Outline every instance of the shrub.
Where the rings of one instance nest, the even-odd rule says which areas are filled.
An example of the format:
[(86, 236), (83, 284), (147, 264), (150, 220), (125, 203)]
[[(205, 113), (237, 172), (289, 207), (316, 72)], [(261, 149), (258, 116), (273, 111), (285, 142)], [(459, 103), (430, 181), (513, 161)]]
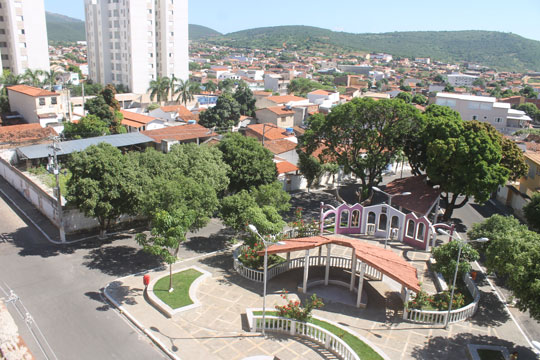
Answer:
[[(451, 292), (448, 290), (443, 292), (435, 294), (433, 298), (434, 302), (434, 306), (439, 310), (448, 310), (448, 305), (450, 302), (450, 298)], [(457, 309), (463, 307), (465, 303), (465, 297), (462, 293), (454, 292), (452, 304), (452, 309)]]
[(287, 291), (283, 290), (282, 298), (289, 302), (285, 305), (281, 306), (277, 305), (275, 307), (278, 312), (279, 316), (294, 319), (299, 321), (306, 322), (310, 320), (312, 316), (311, 314), (313, 310), (323, 307), (324, 305), (323, 301), (314, 294), (307, 300), (303, 306), (300, 301), (294, 301), (288, 299)]

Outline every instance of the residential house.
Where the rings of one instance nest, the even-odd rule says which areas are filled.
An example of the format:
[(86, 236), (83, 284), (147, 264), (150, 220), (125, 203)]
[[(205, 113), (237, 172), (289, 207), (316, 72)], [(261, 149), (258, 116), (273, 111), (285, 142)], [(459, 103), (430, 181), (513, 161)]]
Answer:
[(185, 106), (181, 105), (171, 105), (169, 106), (163, 106), (159, 108), (153, 110), (149, 112), (149, 116), (160, 119), (166, 122), (171, 122), (173, 123), (178, 121), (186, 123), (191, 120), (196, 121), (198, 120), (198, 116), (189, 111)]
[(290, 138), (280, 139), (275, 140), (265, 141), (264, 147), (271, 151), (274, 155), (295, 165), (298, 165), (298, 153), (296, 152), (297, 142), (289, 140), (291, 139)]
[(24, 124), (8, 126), (0, 126), (0, 149), (12, 148), (14, 147), (25, 146), (43, 143), (51, 143), (51, 136), (56, 136), (58, 135), (54, 129), (49, 127), (43, 128), (37, 122), (32, 124)]
[(291, 72), (284, 72), (279, 74), (265, 74), (264, 79), (264, 88), (271, 91), (275, 93), (279, 93), (281, 95), (285, 95), (287, 92), (288, 86), (292, 78), (294, 78), (294, 74)]
[(448, 83), (453, 86), (456, 87), (471, 87), (473, 86), (473, 82), (479, 77), (476, 76), (457, 73), (454, 73), (452, 74), (447, 75)]
[(156, 144), (156, 149), (160, 150), (168, 153), (173, 145), (181, 143), (194, 143), (199, 144), (214, 137), (218, 134), (198, 124), (186, 124), (188, 125), (175, 126), (152, 130), (148, 130), (141, 132), (145, 135), (153, 139)]
[(137, 132), (147, 130), (159, 129), (165, 127), (165, 121), (159, 118), (145, 115), (137, 113), (131, 111), (121, 110), (122, 116), (123, 114), (122, 124), (126, 127), (128, 132)]
[(279, 96), (275, 96), (261, 97), (256, 103), (256, 107), (260, 109), (261, 108), (281, 106), (285, 106), (286, 105), (290, 106), (309, 105), (310, 103), (309, 99), (292, 95), (281, 95)]
[(512, 109), (508, 103), (497, 102), (495, 97), (488, 97), (447, 93), (440, 92), (436, 94), (435, 103), (442, 106), (447, 106), (460, 113), (463, 120), (475, 120), (489, 123), (502, 133), (506, 134), (511, 133), (521, 128), (528, 128), (532, 121), (523, 111)]
[(230, 71), (229, 67), (217, 66), (212, 66), (207, 72), (208, 76), (213, 77), (217, 79), (219, 79), (221, 75), (229, 72)]
[(528, 174), (524, 177), (520, 179), (519, 185), (519, 189), (521, 193), (525, 194), (530, 197), (531, 197), (535, 194), (540, 192), (540, 152), (536, 151), (526, 151), (524, 154), (526, 163), (528, 164), (529, 168)]
[(294, 129), (285, 129), (281, 128), (276, 125), (269, 123), (263, 124), (252, 124), (247, 126), (245, 134), (248, 137), (252, 137), (256, 138), (264, 144), (264, 143), (268, 141), (272, 141), (282, 139), (287, 139), (293, 142), (297, 142), (297, 139), (295, 135)]
[(279, 106), (269, 107), (257, 110), (256, 111), (256, 116), (258, 123), (263, 124), (267, 123), (275, 125), (281, 128), (291, 128), (295, 125), (294, 122), (294, 117), (295, 113), (291, 106)]
[(31, 123), (38, 123), (43, 127), (50, 123), (56, 123), (61, 121), (67, 117), (66, 113), (68, 110), (65, 97), (62, 94), (26, 85), (15, 85), (7, 88), (9, 102), (11, 111), (16, 112), (22, 115), (26, 122)]

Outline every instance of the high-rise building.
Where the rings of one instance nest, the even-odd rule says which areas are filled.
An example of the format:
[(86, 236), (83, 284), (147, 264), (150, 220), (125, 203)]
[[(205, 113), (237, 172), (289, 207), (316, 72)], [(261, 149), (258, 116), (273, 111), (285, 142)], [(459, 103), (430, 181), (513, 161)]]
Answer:
[(188, 77), (188, 0), (85, 0), (86, 29), (88, 49), (89, 78), (102, 84), (122, 84), (128, 87), (130, 91), (137, 93), (146, 93), (151, 80), (166, 76), (174, 76), (185, 81)]
[(3, 70), (9, 70), (16, 75), (24, 73), (26, 69), (49, 71), (48, 43), (45, 17), (44, 0), (5, 0), (0, 2), (0, 56)]

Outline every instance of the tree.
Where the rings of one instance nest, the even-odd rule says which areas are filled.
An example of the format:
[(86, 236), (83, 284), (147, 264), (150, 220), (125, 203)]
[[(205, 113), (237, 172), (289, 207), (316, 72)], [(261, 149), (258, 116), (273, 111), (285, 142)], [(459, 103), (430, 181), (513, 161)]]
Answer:
[(525, 103), (518, 106), (517, 109), (523, 111), (536, 122), (540, 121), (540, 111), (534, 104), (530, 103)]
[(527, 221), (527, 222), (532, 229), (540, 233), (540, 194), (537, 193), (532, 196), (532, 200), (523, 207), (523, 212)]
[(39, 86), (40, 82), (40, 77), (43, 73), (43, 71), (38, 69), (39, 70), (35, 70), (27, 69), (26, 70), (23, 75), (23, 76), (28, 84), (28, 85), (36, 87)]
[(234, 89), (235, 84), (234, 80), (230, 79), (226, 79), (218, 82), (218, 89), (224, 93), (228, 93), (232, 92), (233, 87)]
[(442, 91), (447, 92), (454, 92), (455, 90), (453, 86), (449, 84), (446, 84), (444, 90)]
[(185, 207), (176, 209), (171, 213), (163, 210), (157, 211), (153, 217), (152, 224), (151, 237), (149, 238), (143, 233), (137, 234), (136, 241), (139, 245), (143, 246), (143, 250), (151, 254), (158, 256), (164, 261), (169, 264), (170, 275), (169, 292), (173, 292), (172, 277), (172, 265), (176, 262), (180, 244), (186, 240), (186, 233), (195, 219), (195, 213)]
[(168, 93), (169, 89), (169, 79), (166, 77), (159, 77), (155, 80), (150, 81), (149, 87), (147, 91), (151, 92), (150, 93), (150, 98), (152, 101), (157, 100), (157, 102), (162, 103), (167, 100)]
[(119, 103), (116, 99), (115, 97), (117, 92), (115, 86), (111, 84), (107, 84), (102, 90), (100, 94), (103, 98), (106, 104), (114, 111), (119, 111), (121, 108)]
[(538, 265), (540, 261), (540, 235), (535, 232), (528, 230), (527, 226), (520, 224), (518, 220), (511, 216), (494, 215), (482, 223), (474, 224), (468, 234), (469, 238), (487, 237), (491, 240), (485, 245), (486, 264), (488, 271), (496, 273), (498, 277), (502, 279), (507, 287), (512, 291), (517, 300), (517, 307), (522, 311), (528, 311), (535, 320), (540, 320), (540, 273)]
[(44, 77), (45, 75), (44, 82), (44, 83), (49, 85), (49, 89), (53, 90), (52, 89), (53, 85), (56, 84), (57, 77), (59, 74), (59, 73), (53, 70), (48, 71), (50, 72), (43, 72)]
[(195, 62), (189, 62), (189, 71), (196, 71), (201, 70), (201, 65)]
[(401, 90), (405, 92), (410, 92), (412, 90), (411, 86), (407, 85), (402, 85), (398, 88)]
[(477, 80), (476, 78), (472, 84), (473, 86), (482, 87), (480, 88), (485, 88), (486, 85), (484, 80), (481, 78), (477, 78)]
[(256, 101), (253, 95), (253, 93), (249, 88), (247, 84), (242, 80), (238, 85), (233, 97), (238, 103), (240, 106), (240, 114), (246, 116), (251, 116), (249, 117), (255, 116), (255, 105)]
[(521, 95), (527, 98), (535, 99), (539, 96), (538, 95), (531, 86), (528, 85), (519, 91), (519, 92)]
[(418, 110), (400, 100), (384, 100), (378, 101), (368, 98), (355, 98), (350, 102), (334, 107), (329, 115), (316, 114), (310, 117), (306, 131), (299, 141), (299, 146), (306, 149), (306, 154), (312, 154), (317, 148), (323, 148), (319, 160), (323, 162), (334, 162), (341, 166), (348, 172), (353, 172), (361, 181), (361, 200), (368, 199), (372, 187), (377, 185), (382, 180), (382, 172), (390, 163), (396, 152), (401, 150), (404, 145), (409, 134), (414, 131), (421, 115)]
[(445, 81), (444, 77), (440, 74), (438, 74), (434, 77), (434, 81), (439, 83), (443, 83)]
[(22, 75), (16, 75), (12, 73), (8, 70), (3, 70), (2, 76), (0, 80), (0, 81), (4, 86), (3, 91), (7, 96), (7, 91), (6, 87), (21, 84), (24, 80), (24, 76)]
[(106, 135), (110, 135), (110, 130), (108, 124), (100, 119), (94, 115), (90, 115), (81, 118), (77, 123), (69, 122), (65, 123), (64, 127), (63, 136), (67, 139), (80, 139), (93, 137)]
[(109, 125), (115, 120), (113, 111), (106, 102), (103, 96), (99, 95), (95, 97), (86, 101), (85, 104), (85, 110), (87, 110), (89, 115), (94, 115)]
[(411, 103), (413, 97), (412, 96), (410, 93), (403, 91), (396, 96), (396, 98), (402, 100), (406, 103)]
[[(454, 209), (464, 206), (472, 196), (479, 203), (487, 201), (492, 193), (509, 178), (510, 170), (501, 164), (502, 156), (502, 144), (499, 138), (486, 129), (484, 124), (474, 121), (463, 122), (459, 114), (449, 108), (435, 105), (429, 105), (425, 112), (425, 122), (419, 126), (420, 131), (416, 132), (410, 139), (411, 143), (405, 147), (409, 161), (415, 170), (424, 170), (433, 184), (438, 184), (443, 192), (442, 198), (445, 209), (443, 219), (447, 220), (451, 218)], [(457, 202), (460, 196), (465, 196), (461, 202)]]
[(212, 81), (207, 81), (207, 82), (203, 84), (205, 89), (205, 91), (207, 91), (211, 93), (214, 93), (217, 89), (217, 85)]
[(179, 80), (178, 84), (175, 90), (175, 93), (178, 94), (176, 101), (180, 101), (186, 106), (188, 101), (193, 101), (194, 98), (192, 90), (192, 83), (188, 80)]
[(420, 105), (424, 105), (428, 102), (427, 101), (426, 97), (420, 94), (416, 94), (412, 97), (411, 101), (412, 103)]
[(125, 133), (126, 129), (122, 124), (123, 114), (119, 111), (120, 107), (119, 102), (115, 99), (116, 91), (113, 85), (109, 84), (95, 97), (85, 102), (85, 108), (88, 112), (89, 115), (94, 115), (96, 116), (108, 125), (111, 134)]
[(69, 203), (73, 204), (87, 216), (98, 219), (100, 227), (100, 235), (103, 236), (113, 222), (121, 215), (126, 214), (135, 215), (140, 197), (140, 188), (132, 184), (137, 184), (137, 169), (129, 163), (127, 157), (123, 156), (120, 150), (107, 143), (101, 143), (89, 147), (81, 152), (73, 153), (69, 162), (68, 167), (72, 175), (67, 184), (67, 199)]
[(222, 132), (227, 130), (234, 126), (237, 126), (240, 118), (240, 104), (229, 94), (224, 94), (219, 97), (215, 106), (199, 114), (199, 124), (208, 128), (213, 128), (215, 127)]
[(299, 156), (298, 166), (300, 171), (306, 180), (308, 192), (313, 185), (318, 183), (320, 178), (322, 174), (322, 168), (321, 164), (319, 160), (313, 156), (306, 153), (300, 149), (298, 149), (297, 152)]
[(288, 94), (295, 94), (293, 95), (304, 97), (310, 92), (317, 89), (322, 89), (323, 85), (315, 81), (305, 78), (294, 78), (289, 84), (287, 90)]
[(257, 204), (262, 207), (267, 206), (272, 206), (279, 214), (286, 213), (290, 208), (290, 201), (291, 197), (287, 192), (283, 190), (283, 186), (281, 182), (277, 181), (272, 182), (274, 183), (260, 185), (260, 186), (256, 188), (252, 186), (251, 193)]
[[(172, 76), (167, 78), (168, 79), (167, 90), (167, 100), (174, 100), (174, 96), (177, 92), (176, 91), (176, 85), (178, 80), (181, 80), (175, 76), (174, 77), (174, 73)], [(170, 94), (170, 99), (169, 97)]]
[[(433, 257), (436, 261), (434, 268), (435, 271), (440, 272), (448, 283), (452, 282), (455, 271), (457, 259), (460, 243), (457, 241), (451, 241), (439, 247), (432, 248)], [(480, 254), (468, 243), (462, 245), (462, 248), (458, 272), (459, 279), (465, 274), (471, 272), (471, 267), (470, 262), (478, 260)]]
[(218, 145), (219, 150), (223, 153), (223, 159), (229, 166), (228, 176), (230, 180), (229, 191), (233, 193), (267, 184), (273, 183), (277, 178), (277, 171), (275, 163), (273, 161), (273, 154), (267, 149), (262, 146), (255, 138), (247, 137), (237, 133), (232, 133), (225, 136)]

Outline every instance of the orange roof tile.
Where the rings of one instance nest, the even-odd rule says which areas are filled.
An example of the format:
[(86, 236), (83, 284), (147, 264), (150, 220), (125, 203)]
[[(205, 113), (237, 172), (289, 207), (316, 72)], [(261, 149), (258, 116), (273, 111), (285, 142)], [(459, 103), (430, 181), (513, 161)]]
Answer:
[(291, 134), (288, 134), (284, 128), (280, 128), (273, 124), (268, 123), (266, 124), (252, 124), (247, 126), (248, 133), (251, 132), (255, 134), (262, 139), (263, 131), (264, 129), (264, 135), (265, 139), (271, 140), (284, 139), (291, 136)]
[(526, 151), (524, 154), (524, 156), (539, 165), (540, 165), (540, 152), (532, 151)]
[(290, 109), (285, 108), (287, 107), (278, 106), (274, 106), (276, 107), (272, 107), (264, 108), (256, 111), (265, 111), (267, 110), (272, 112), (275, 114), (280, 116), (285, 115), (294, 115), (294, 110)]
[(58, 135), (54, 129), (49, 127), (44, 128), (43, 129), (39, 123), (35, 123), (31, 124), (26, 124), (6, 126), (0, 126), (0, 143), (4, 143), (4, 145), (15, 144), (19, 144), (31, 142), (35, 142), (48, 139), (51, 136), (56, 136)]
[[(416, 292), (420, 290), (420, 287), (416, 268), (410, 264), (400, 256), (392, 251), (357, 239), (351, 239), (343, 237), (325, 236), (315, 236), (306, 238), (284, 239), (285, 245), (271, 244), (267, 249), (268, 254), (273, 254), (303, 250), (313, 249), (328, 244), (334, 244), (353, 248), (358, 259), (381, 272), (399, 283)], [(258, 254), (260, 255), (264, 254), (264, 250)]]
[(300, 169), (299, 168), (293, 164), (287, 161), (284, 161), (276, 163), (276, 167), (278, 172), (278, 174), (283, 174), (296, 171)]
[(289, 140), (285, 139), (280, 139), (278, 140), (266, 141), (264, 145), (266, 148), (276, 155), (296, 149), (297, 144)]
[(141, 125), (145, 125), (157, 119), (158, 118), (147, 116), (145, 115), (132, 112), (123, 110), (120, 110), (124, 118), (122, 121), (122, 125), (126, 121), (135, 122)]
[(190, 140), (200, 138), (207, 138), (218, 135), (214, 132), (198, 124), (186, 124), (188, 125), (183, 125), (167, 127), (159, 129), (143, 131), (142, 134), (151, 137), (155, 142), (159, 143), (163, 140), (167, 139), (182, 141), (186, 140)]
[(318, 95), (329, 95), (330, 93), (330, 92), (320, 89), (316, 90), (315, 90), (309, 93), (309, 94)]
[(184, 121), (191, 120), (197, 120), (197, 116), (194, 114), (184, 106), (182, 105), (173, 105), (169, 106), (162, 106), (160, 109), (165, 112), (176, 112), (180, 118), (184, 120)]
[(26, 85), (13, 85), (15, 86), (11, 86), (7, 87), (8, 90), (17, 92), (30, 96), (34, 97), (51, 96), (59, 96), (60, 94), (43, 89), (30, 86)]
[(308, 99), (292, 95), (285, 95), (281, 96), (272, 96), (268, 97), (268, 101), (269, 100), (276, 103), (277, 104), (285, 104), (292, 101), (294, 102), (307, 100)]

